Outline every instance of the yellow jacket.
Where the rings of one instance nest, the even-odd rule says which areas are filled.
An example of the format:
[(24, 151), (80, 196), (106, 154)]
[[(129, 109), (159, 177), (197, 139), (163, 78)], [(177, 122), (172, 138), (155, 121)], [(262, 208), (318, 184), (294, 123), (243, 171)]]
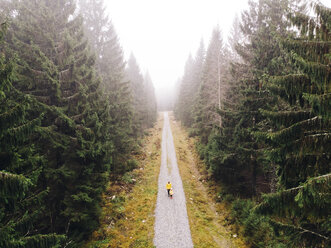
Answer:
[(166, 187), (166, 189), (171, 189), (172, 187), (171, 182), (169, 185), (167, 182)]
[(169, 193), (171, 196), (174, 194), (172, 188)]

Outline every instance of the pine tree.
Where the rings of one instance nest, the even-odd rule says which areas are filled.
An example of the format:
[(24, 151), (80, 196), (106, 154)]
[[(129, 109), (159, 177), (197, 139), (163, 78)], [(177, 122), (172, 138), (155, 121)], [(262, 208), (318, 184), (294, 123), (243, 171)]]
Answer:
[(290, 13), (290, 20), (300, 30), (301, 36), (284, 39), (283, 44), (288, 51), (294, 69), (290, 74), (274, 76), (270, 79), (269, 88), (284, 104), (282, 109), (275, 109), (271, 111), (263, 110), (262, 112), (274, 125), (274, 131), (266, 134), (272, 148), (269, 153), (270, 159), (278, 165), (279, 182), (280, 186), (277, 193), (266, 195), (264, 201), (258, 208), (258, 212), (274, 216), (274, 223), (276, 230), (282, 230), (291, 236), (291, 247), (328, 247), (330, 243), (330, 197), (331, 183), (330, 165), (331, 137), (330, 106), (331, 72), (330, 68), (331, 24), (331, 10), (318, 3), (313, 4), (315, 16), (309, 16), (301, 12)]

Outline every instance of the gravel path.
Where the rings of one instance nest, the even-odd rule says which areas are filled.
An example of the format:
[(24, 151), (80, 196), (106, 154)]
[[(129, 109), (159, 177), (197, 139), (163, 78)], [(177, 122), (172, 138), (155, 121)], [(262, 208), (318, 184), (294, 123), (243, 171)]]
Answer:
[[(158, 248), (189, 248), (193, 247), (187, 213), (185, 196), (180, 175), (179, 173), (174, 145), (172, 134), (170, 127), (168, 114), (167, 111), (164, 115), (164, 122), (162, 138), (162, 150), (161, 165), (158, 183), (158, 190), (157, 203), (155, 213), (155, 223), (154, 230), (155, 228), (154, 245)], [(170, 181), (172, 185), (174, 193), (173, 199), (171, 199), (167, 196), (167, 192), (165, 186), (168, 181)]]

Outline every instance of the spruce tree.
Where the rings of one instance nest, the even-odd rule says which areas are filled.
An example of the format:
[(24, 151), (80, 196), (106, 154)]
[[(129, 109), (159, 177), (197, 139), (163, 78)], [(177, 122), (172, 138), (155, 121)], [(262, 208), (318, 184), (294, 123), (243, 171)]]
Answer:
[(223, 45), (222, 37), (221, 32), (218, 26), (213, 30), (211, 39), (207, 50), (206, 55), (203, 66), (202, 72), (202, 76), (196, 105), (195, 110), (195, 122), (194, 126), (196, 134), (200, 137), (200, 140), (203, 145), (207, 144), (209, 135), (214, 125), (220, 123), (220, 120), (216, 114), (215, 110), (220, 107), (220, 101), (223, 96), (223, 92), (221, 88), (221, 65), (224, 59), (222, 51)]
[(144, 83), (146, 92), (146, 96), (147, 116), (147, 120), (146, 120), (148, 127), (152, 127), (154, 124), (156, 120), (157, 114), (157, 106), (155, 92), (154, 86), (151, 78), (148, 72), (147, 71), (144, 77)]
[(175, 108), (176, 108), (175, 114), (178, 119), (181, 120), (182, 124), (188, 127), (192, 127), (194, 123), (195, 106), (195, 102), (197, 101), (199, 89), (201, 84), (203, 67), (205, 55), (205, 50), (203, 41), (201, 39), (200, 45), (195, 56), (194, 60), (190, 54), (188, 58), (185, 67), (184, 74), (179, 86), (179, 93)]
[[(79, 13), (83, 16), (84, 20), (84, 29), (86, 36), (90, 42), (90, 45), (95, 53), (97, 57), (96, 62), (98, 69), (101, 70), (100, 64), (99, 63), (102, 58), (104, 52), (106, 52), (106, 47), (108, 42), (111, 42), (111, 39), (117, 39), (115, 31), (114, 33), (114, 28), (108, 17), (105, 13), (106, 12), (106, 8), (103, 0), (79, 0), (78, 3)], [(115, 37), (111, 37), (111, 32)]]
[(236, 50), (238, 44), (242, 44), (243, 42), (243, 34), (240, 25), (240, 20), (237, 14), (236, 14), (234, 19), (228, 40), (229, 46), (230, 46), (231, 56), (232, 63), (237, 62), (239, 62), (241, 58), (240, 57)]
[(102, 143), (103, 131), (102, 116), (104, 105), (100, 97), (99, 82), (96, 78), (93, 70), (95, 58), (88, 49), (88, 44), (84, 36), (81, 17), (74, 17), (75, 9), (74, 1), (64, 0), (52, 1), (44, 0), (42, 1), (12, 1), (13, 24), (9, 31), (7, 42), (12, 52), (18, 54), (17, 78), (13, 83), (14, 88), (26, 94), (38, 103), (38, 107), (33, 110), (37, 113), (44, 112), (44, 117), (38, 130), (38, 139), (35, 143), (36, 149), (44, 159), (45, 163), (44, 170), (38, 181), (37, 187), (41, 190), (50, 189), (44, 204), (48, 208), (41, 225), (43, 230), (69, 235), (67, 245), (75, 246), (93, 230), (97, 227), (100, 210), (99, 202), (101, 197), (101, 193), (105, 186), (109, 161), (105, 161), (106, 150)]
[(188, 123), (191, 128), (194, 124), (195, 119), (194, 114), (195, 108), (194, 110), (195, 104), (199, 96), (199, 92), (202, 80), (203, 75), (204, 65), (206, 55), (205, 44), (204, 46), (204, 41), (201, 39), (199, 47), (195, 55), (194, 59), (193, 72), (193, 76), (192, 81), (190, 86), (191, 98), (190, 98), (188, 103), (186, 104), (190, 105), (190, 109), (189, 110), (190, 114), (189, 121)]
[(188, 126), (191, 121), (191, 109), (192, 105), (188, 104), (190, 103), (190, 99), (192, 99), (191, 85), (193, 81), (194, 71), (194, 61), (191, 55), (189, 55), (185, 65), (184, 74), (179, 87), (179, 93), (176, 104), (175, 111), (175, 116), (181, 121), (184, 126)]
[[(184, 74), (182, 79), (178, 83), (178, 94), (175, 106), (175, 114), (177, 119), (181, 120), (182, 124), (190, 128), (192, 128), (195, 122), (195, 111), (196, 103), (198, 99), (200, 86), (202, 78), (203, 67), (205, 58), (205, 49), (204, 44), (202, 39), (200, 45), (197, 51), (194, 60), (190, 55), (186, 63)], [(195, 135), (194, 134), (194, 129), (191, 129), (191, 134)]]
[(39, 222), (46, 213), (44, 205), (41, 204), (48, 192), (45, 190), (38, 189), (37, 184), (43, 171), (44, 162), (42, 157), (37, 151), (33, 143), (35, 141), (36, 131), (43, 117), (41, 113), (37, 113), (33, 110), (38, 105), (27, 95), (17, 90), (12, 86), (12, 82), (15, 78), (15, 62), (11, 54), (6, 51), (5, 47), (2, 43), (2, 38), (7, 24), (3, 23), (0, 29), (0, 161), (0, 246), (5, 248), (14, 247), (53, 247), (58, 246), (64, 237), (40, 230), (40, 226)]
[(133, 106), (130, 97), (130, 85), (125, 79), (125, 64), (123, 56), (123, 52), (113, 25), (106, 14), (103, 0), (81, 0), (79, 3), (79, 10), (84, 19), (84, 28), (91, 45), (93, 51), (96, 55), (96, 62), (97, 70), (101, 78), (101, 86), (103, 90), (103, 96), (105, 107), (103, 118), (104, 134), (103, 132), (104, 147), (109, 149), (107, 153), (111, 159), (111, 167), (112, 177), (127, 170), (127, 161), (130, 153), (133, 149), (132, 125), (133, 119), (132, 110)]
[(239, 55), (233, 56), (231, 71), (233, 76), (228, 78), (228, 83), (225, 89), (226, 95), (218, 111), (221, 117), (222, 125), (218, 128), (216, 127), (209, 138), (208, 146), (205, 151), (205, 158), (212, 174), (230, 186), (232, 191), (239, 192), (244, 195), (253, 195), (266, 190), (264, 184), (268, 184), (269, 176), (273, 170), (272, 166), (268, 167), (268, 163), (264, 153), (266, 145), (256, 136), (256, 132), (269, 129), (270, 125), (259, 111), (260, 108), (271, 108), (275, 102), (262, 83), (266, 74), (273, 75), (283, 71), (286, 67), (280, 47), (279, 37), (286, 35), (287, 21), (279, 21), (285, 19), (286, 1), (265, 1), (249, 2), (250, 9), (242, 14), (241, 28), (242, 32), (242, 43), (232, 44)]
[[(116, 80), (120, 82), (123, 81), (125, 64), (123, 56), (123, 51), (120, 45), (118, 37), (114, 26), (106, 14), (106, 8), (103, 0), (79, 0), (79, 11), (84, 19), (84, 30), (92, 48), (96, 55), (96, 63), (99, 74), (100, 72), (103, 76), (108, 75), (112, 80)], [(105, 82), (106, 85), (116, 84), (116, 82)]]
[(271, 111), (262, 110), (263, 114), (274, 124), (273, 132), (265, 133), (272, 148), (269, 154), (270, 160), (278, 165), (279, 187), (278, 192), (266, 195), (264, 201), (256, 210), (260, 213), (273, 215), (274, 227), (278, 232), (282, 231), (291, 236), (290, 247), (328, 247), (330, 243), (330, 210), (331, 202), (329, 197), (331, 188), (330, 160), (331, 142), (330, 102), (331, 76), (330, 64), (331, 28), (331, 10), (318, 3), (312, 4), (315, 16), (309, 16), (301, 12), (290, 13), (290, 19), (300, 32), (299, 36), (283, 40), (283, 46), (287, 50), (294, 69), (291, 73), (272, 77), (269, 81), (269, 90), (283, 102), (283, 109), (276, 108)]
[(146, 112), (147, 108), (146, 96), (145, 94), (146, 92), (144, 84), (144, 79), (142, 75), (138, 64), (133, 54), (131, 54), (127, 65), (126, 72), (126, 76), (130, 84), (131, 95), (133, 103), (133, 132), (136, 137), (140, 137), (143, 135), (143, 131), (147, 126), (146, 120), (147, 118)]

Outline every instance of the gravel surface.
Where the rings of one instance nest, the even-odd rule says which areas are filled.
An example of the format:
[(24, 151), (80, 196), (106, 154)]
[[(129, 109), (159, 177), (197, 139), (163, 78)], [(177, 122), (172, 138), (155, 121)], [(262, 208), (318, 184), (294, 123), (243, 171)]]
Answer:
[[(155, 228), (154, 245), (158, 248), (189, 248), (193, 247), (187, 213), (185, 196), (181, 179), (178, 168), (172, 133), (170, 127), (168, 113), (164, 113), (164, 122), (162, 138), (162, 150), (161, 165), (158, 183), (158, 188), (157, 203), (155, 213), (155, 223), (154, 230)], [(173, 199), (167, 196), (166, 185), (169, 180), (171, 182), (174, 193)]]

